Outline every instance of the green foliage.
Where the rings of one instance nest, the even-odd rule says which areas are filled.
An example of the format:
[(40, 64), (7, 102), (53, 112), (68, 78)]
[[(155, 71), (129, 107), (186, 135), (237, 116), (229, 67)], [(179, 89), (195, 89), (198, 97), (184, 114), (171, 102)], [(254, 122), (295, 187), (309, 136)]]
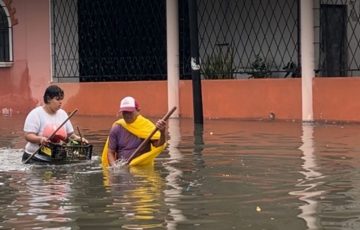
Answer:
[(213, 53), (210, 57), (207, 58), (205, 62), (202, 66), (202, 72), (206, 80), (207, 79), (233, 79), (234, 77), (234, 73), (236, 69), (234, 65), (234, 52), (231, 48), (227, 47), (226, 46), (226, 51), (224, 52), (221, 47), (217, 53)]
[(255, 60), (251, 63), (252, 73), (252, 77), (255, 78), (263, 78), (270, 77), (271, 74), (269, 66), (263, 58), (262, 59), (258, 53), (255, 57)]

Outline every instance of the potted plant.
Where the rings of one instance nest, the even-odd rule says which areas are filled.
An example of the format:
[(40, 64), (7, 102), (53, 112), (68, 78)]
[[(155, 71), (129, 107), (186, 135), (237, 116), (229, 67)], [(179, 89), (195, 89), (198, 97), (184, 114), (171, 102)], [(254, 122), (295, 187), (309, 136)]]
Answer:
[[(207, 58), (205, 62), (202, 66), (202, 73), (205, 79), (233, 79), (234, 77), (234, 73), (236, 69), (234, 65), (234, 53), (233, 49), (226, 43), (222, 44), (217, 44), (218, 48), (219, 47), (218, 51), (213, 53)], [(225, 51), (224, 52), (223, 48), (226, 47)]]
[(263, 58), (258, 54), (255, 57), (255, 59), (251, 64), (252, 73), (251, 71), (252, 76), (249, 78), (263, 78), (270, 77), (271, 75), (270, 67), (269, 66)]

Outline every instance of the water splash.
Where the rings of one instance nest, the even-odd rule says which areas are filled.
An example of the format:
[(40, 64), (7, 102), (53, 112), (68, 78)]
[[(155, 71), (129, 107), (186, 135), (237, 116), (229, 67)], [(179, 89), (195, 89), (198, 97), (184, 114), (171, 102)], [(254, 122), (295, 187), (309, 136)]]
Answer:
[(0, 149), (0, 162), (2, 162), (0, 165), (0, 172), (15, 171), (25, 171), (30, 169), (32, 165), (26, 165), (21, 162), (23, 153), (24, 151), (25, 150), (21, 149), (1, 148)]

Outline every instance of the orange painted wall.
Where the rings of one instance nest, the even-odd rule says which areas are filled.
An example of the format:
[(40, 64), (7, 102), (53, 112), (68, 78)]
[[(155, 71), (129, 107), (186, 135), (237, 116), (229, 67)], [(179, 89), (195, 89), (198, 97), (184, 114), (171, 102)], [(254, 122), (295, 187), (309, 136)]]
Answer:
[(313, 83), (313, 95), (314, 119), (318, 120), (351, 121), (360, 122), (360, 77), (351, 77), (343, 78), (338, 78), (314, 78)]
[[(270, 112), (275, 113), (276, 117), (280, 119), (301, 119), (301, 83), (299, 79), (264, 79), (260, 80), (203, 80), (202, 85), (203, 105), (204, 117), (209, 119), (226, 118), (259, 119), (268, 119)], [(121, 98), (130, 95), (135, 97), (140, 104), (143, 114), (150, 116), (160, 116), (166, 113), (167, 109), (167, 81), (156, 81), (152, 82), (145, 81), (141, 82), (80, 83), (82, 84), (58, 83), (65, 91), (64, 108), (71, 111), (78, 107), (79, 114), (92, 115), (112, 115), (116, 116)], [(179, 112), (181, 117), (193, 117), (192, 81), (180, 81), (180, 108)]]
[(213, 80), (203, 81), (204, 116), (210, 118), (234, 118), (257, 119), (268, 119), (270, 113), (274, 113), (277, 118), (282, 119), (301, 119), (301, 83), (300, 79), (252, 79), (250, 80)]
[(96, 83), (82, 83), (78, 84), (70, 83), (57, 83), (65, 92), (65, 97), (63, 101), (63, 105), (65, 109), (72, 111), (77, 108), (79, 110), (77, 114), (90, 115), (104, 115), (117, 116), (120, 100), (126, 96), (134, 96), (140, 105), (140, 108), (144, 115), (155, 115), (155, 116), (164, 114), (167, 110), (167, 82), (163, 81), (149, 82), (110, 82), (106, 83), (102, 82)]

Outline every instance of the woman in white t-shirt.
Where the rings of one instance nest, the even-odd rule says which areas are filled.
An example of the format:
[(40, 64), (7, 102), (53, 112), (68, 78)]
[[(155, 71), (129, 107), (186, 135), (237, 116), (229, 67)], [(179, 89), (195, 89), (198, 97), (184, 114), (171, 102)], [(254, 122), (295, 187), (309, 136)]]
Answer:
[(70, 119), (58, 130), (51, 140), (48, 139), (52, 134), (68, 117), (67, 113), (61, 108), (64, 95), (63, 89), (56, 85), (50, 85), (45, 92), (43, 98), (45, 104), (43, 106), (39, 106), (35, 108), (27, 115), (24, 126), (25, 138), (27, 142), (23, 156), (22, 161), (28, 163), (47, 163), (51, 162), (51, 157), (39, 151), (29, 160), (27, 160), (35, 151), (39, 150), (39, 147), (45, 145), (50, 142), (55, 142), (64, 141), (68, 138), (83, 142), (88, 143), (87, 139), (81, 138), (75, 134)]

